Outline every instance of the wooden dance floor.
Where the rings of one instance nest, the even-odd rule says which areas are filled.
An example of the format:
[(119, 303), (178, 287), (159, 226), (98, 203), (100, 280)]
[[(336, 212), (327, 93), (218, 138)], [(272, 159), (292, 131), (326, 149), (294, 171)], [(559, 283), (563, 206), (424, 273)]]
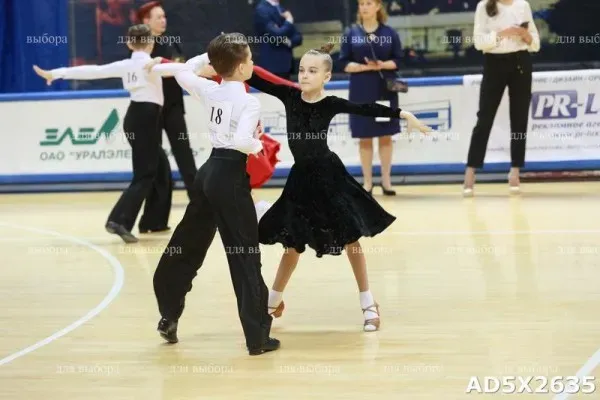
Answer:
[[(384, 234), (362, 241), (368, 262), (372, 291), (382, 310), (382, 330), (364, 334), (357, 288), (346, 255), (317, 259), (311, 249), (304, 254), (285, 294), (286, 308), (283, 317), (274, 321), (273, 335), (282, 341), (282, 350), (257, 357), (247, 356), (226, 260), (218, 235), (194, 283), (179, 330), (180, 344), (166, 346), (156, 332), (158, 314), (152, 286), (152, 275), (170, 234), (141, 235), (139, 244), (127, 245), (103, 230), (106, 216), (120, 193), (0, 195), (0, 305), (0, 398), (13, 400), (80, 399), (85, 400), (288, 399), (408, 399), (455, 400), (477, 396), (465, 393), (471, 377), (540, 376), (599, 375), (600, 348), (600, 183), (524, 184), (522, 196), (509, 196), (507, 185), (478, 185), (475, 198), (462, 199), (459, 185), (397, 187), (398, 197), (383, 197), (377, 187), (374, 196), (398, 219)], [(268, 285), (272, 283), (282, 250), (280, 246), (263, 246), (263, 273)], [(188, 202), (183, 191), (177, 191), (170, 224), (175, 228)], [(258, 199), (274, 200), (281, 190), (267, 189), (255, 193)], [(514, 395), (518, 398), (553, 398), (552, 393)], [(600, 387), (592, 395), (572, 395), (568, 398), (600, 399)], [(541, 383), (530, 382), (534, 391)]]

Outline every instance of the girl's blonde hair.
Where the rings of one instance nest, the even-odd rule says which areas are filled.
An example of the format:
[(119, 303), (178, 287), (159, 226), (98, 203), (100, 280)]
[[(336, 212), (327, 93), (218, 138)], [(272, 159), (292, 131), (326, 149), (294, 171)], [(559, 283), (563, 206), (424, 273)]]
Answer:
[(311, 49), (306, 52), (305, 55), (317, 55), (323, 57), (327, 72), (331, 72), (333, 68), (333, 62), (332, 58), (330, 54), (334, 47), (334, 43), (328, 43), (323, 45), (318, 49)]
[[(377, 14), (377, 21), (381, 24), (383, 24), (387, 22), (388, 18), (388, 14), (385, 5), (382, 0), (372, 0), (374, 1), (381, 6)], [(360, 11), (357, 11), (357, 24), (362, 25), (362, 19), (360, 15)], [(361, 0), (358, 0), (359, 4)]]

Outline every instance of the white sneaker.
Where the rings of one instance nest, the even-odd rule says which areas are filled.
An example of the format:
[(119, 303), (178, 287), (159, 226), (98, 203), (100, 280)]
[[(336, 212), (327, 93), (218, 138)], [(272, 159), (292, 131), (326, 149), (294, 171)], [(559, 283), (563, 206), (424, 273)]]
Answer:
[(259, 221), (270, 208), (272, 204), (266, 201), (263, 200), (258, 202), (255, 205), (257, 216), (257, 217)]

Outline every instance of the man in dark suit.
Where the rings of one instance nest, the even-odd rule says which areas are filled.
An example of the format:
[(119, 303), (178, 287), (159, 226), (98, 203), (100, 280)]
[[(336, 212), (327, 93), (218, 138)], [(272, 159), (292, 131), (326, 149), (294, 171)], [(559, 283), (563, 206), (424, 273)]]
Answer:
[[(166, 132), (180, 174), (190, 199), (192, 198), (193, 184), (197, 170), (189, 140), (186, 122), (184, 117), (185, 113), (183, 92), (181, 88), (173, 77), (163, 78), (164, 105), (162, 115), (162, 127)], [(166, 19), (164, 10), (159, 1), (153, 1), (140, 7), (138, 16), (141, 21), (150, 27), (155, 38), (155, 43), (151, 57), (161, 57), (169, 59), (183, 61), (180, 36), (165, 35), (166, 25)]]
[(289, 80), (293, 70), (293, 48), (301, 45), (303, 40), (301, 33), (295, 27), (292, 14), (286, 10), (279, 4), (279, 0), (263, 0), (256, 6), (255, 13), (255, 30), (258, 40), (260, 41), (257, 64), (272, 73)]

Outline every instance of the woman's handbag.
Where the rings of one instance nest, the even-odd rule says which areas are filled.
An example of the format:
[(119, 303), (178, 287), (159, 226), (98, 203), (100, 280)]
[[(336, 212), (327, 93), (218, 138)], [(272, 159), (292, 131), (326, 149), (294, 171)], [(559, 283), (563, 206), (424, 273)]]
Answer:
[[(382, 72), (380, 70), (376, 72), (378, 72), (381, 78), (385, 83), (386, 89), (391, 92), (402, 93), (408, 93), (408, 83), (400, 78), (400, 74), (396, 71), (396, 78), (385, 78)], [(368, 34), (365, 29), (361, 25), (359, 27), (365, 36), (365, 38), (370, 47), (372, 56), (374, 61), (378, 61), (375, 51), (373, 47), (372, 42), (376, 36), (375, 34)]]

